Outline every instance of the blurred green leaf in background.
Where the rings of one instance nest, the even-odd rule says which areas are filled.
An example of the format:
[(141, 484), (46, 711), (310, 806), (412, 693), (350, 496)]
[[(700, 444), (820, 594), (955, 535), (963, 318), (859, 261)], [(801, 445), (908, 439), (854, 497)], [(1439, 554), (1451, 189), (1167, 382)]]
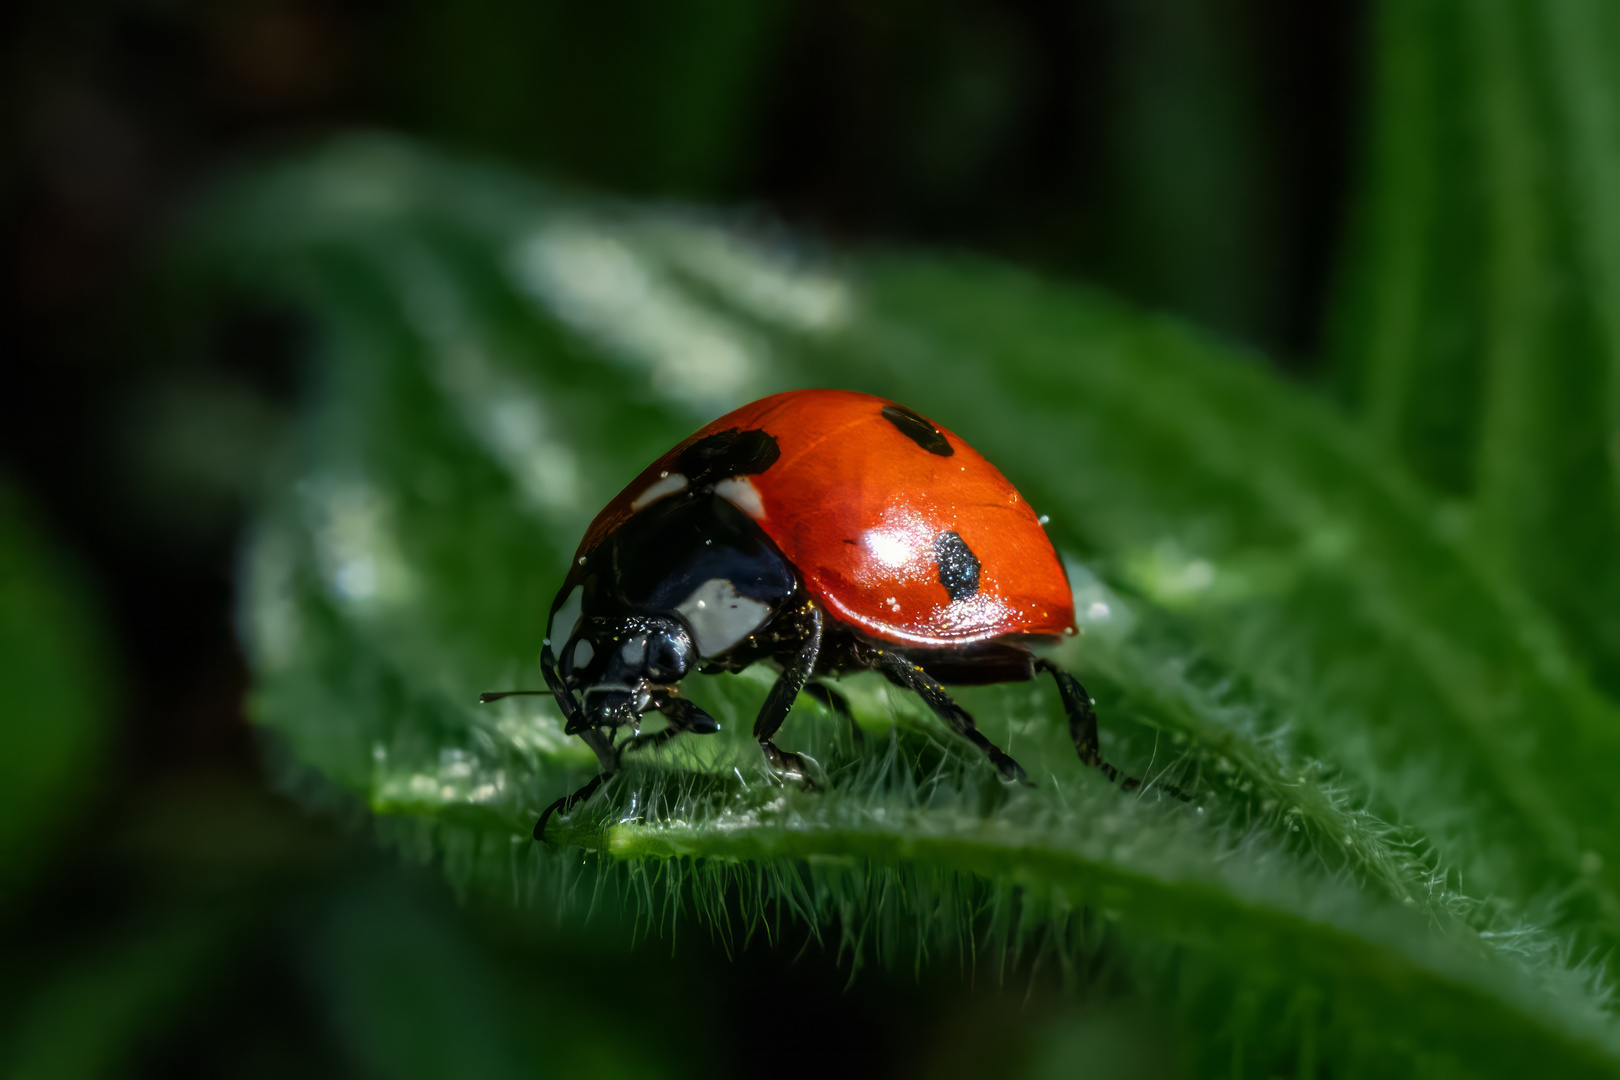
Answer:
[(1558, 620), (1564, 640), (1606, 690), (1620, 692), (1620, 571), (1614, 556), (1620, 536), (1620, 411), (1620, 129), (1613, 62), (1620, 39), (1618, 15), (1603, 3), (1386, 4), (1377, 35), (1380, 71), (1358, 238), (1336, 319), (1339, 372), (1373, 434), (1443, 496), (1480, 551), (1519, 579)]
[(0, 909), (15, 904), (16, 894), (72, 822), (73, 807), (84, 804), (102, 766), (113, 689), (106, 646), (81, 580), (39, 534), (20, 492), (0, 478), (0, 684), (5, 690), (0, 696)]
[[(258, 153), (193, 201), (135, 308), (154, 349), (173, 355), (263, 345), (265, 311), (289, 326), (297, 390), (271, 394), (175, 376), (133, 412), (130, 467), (172, 528), (216, 535), (250, 501), (235, 577), (248, 706), (275, 794), (163, 780), (111, 837), (118, 874), (146, 864), (119, 910), (19, 953), (39, 992), (9, 997), (0, 1060), (42, 1076), (205, 1061), (260, 1075), (686, 1075), (775, 1069), (930, 1075), (1617, 1075), (1620, 1053), (1609, 959), (1620, 940), (1620, 582), (1612, 553), (1620, 536), (1620, 16), (1589, 0), (1386, 0), (1369, 13), (1362, 130), (1341, 257), (1306, 266), (1310, 214), (1256, 36), (1218, 3), (1092, 5), (1065, 17), (957, 9), (629, 4), (622, 13), (484, 0), (468, 7), (408, 6), (396, 27), (425, 78), (396, 91), (417, 137), (361, 132)], [(1060, 653), (1098, 698), (1106, 757), (1149, 782), (1127, 794), (1075, 760), (1057, 700), (1044, 683), (963, 689), (961, 699), (1036, 782), (1009, 788), (911, 698), (870, 675), (845, 680), (861, 738), (805, 698), (781, 736), (826, 768), (824, 791), (782, 789), (745, 733), (770, 684), (766, 672), (692, 677), (686, 686), (724, 731), (642, 756), (533, 844), (536, 814), (597, 769), (544, 698), (476, 705), (479, 691), (536, 685), (545, 614), (586, 523), (644, 465), (702, 423), (757, 396), (812, 385), (891, 396), (961, 432), (1044, 513), (1069, 571), (1082, 633)], [(17, 719), (0, 728), (21, 779), (8, 785), (0, 873), (20, 879), (85, 794), (107, 704), (95, 631), (32, 534), (0, 516)], [(1103, 157), (1054, 164), (1057, 192), (1027, 180), (1051, 163), (1019, 117), (1084, 86), (1109, 105), (1086, 141)], [(793, 126), (825, 84), (856, 102), (833, 136)], [(761, 189), (821, 227), (790, 228), (740, 203)], [(1334, 285), (1306, 328), (1291, 314), (1313, 273)]]

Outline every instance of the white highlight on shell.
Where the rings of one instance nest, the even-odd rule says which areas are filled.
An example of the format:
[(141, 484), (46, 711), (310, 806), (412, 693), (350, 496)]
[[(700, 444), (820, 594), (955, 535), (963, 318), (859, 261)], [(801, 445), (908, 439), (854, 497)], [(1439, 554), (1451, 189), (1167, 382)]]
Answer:
[(573, 661), (573, 665), (576, 670), (586, 668), (594, 657), (594, 647), (588, 639), (582, 639), (576, 644)]
[(896, 568), (904, 565), (911, 560), (915, 546), (910, 535), (904, 532), (874, 529), (867, 532), (865, 536), (865, 545), (874, 558), (886, 566)]
[(572, 635), (580, 620), (582, 612), (582, 586), (576, 586), (557, 612), (548, 633), (548, 640), (555, 638), (565, 643)]
[(979, 637), (991, 635), (997, 632), (1016, 611), (1000, 599), (981, 589), (970, 597), (952, 601), (939, 613), (939, 623), (948, 631), (964, 638), (969, 632)]
[(751, 598), (740, 596), (731, 580), (716, 578), (703, 583), (676, 609), (693, 629), (699, 655), (706, 658), (716, 656), (736, 645), (765, 622), (770, 612), (767, 605)]
[(755, 520), (762, 520), (766, 517), (759, 491), (748, 478), (740, 476), (725, 479), (716, 483), (713, 489), (715, 493), (731, 502)]
[(649, 486), (631, 502), (632, 512), (637, 512), (667, 496), (685, 490), (688, 484), (687, 478), (682, 473), (665, 473), (661, 478)]
[(870, 557), (865, 568), (868, 576), (874, 568), (879, 572), (869, 581), (857, 567), (857, 584), (883, 588), (878, 582), (904, 581), (913, 584), (937, 579), (938, 567), (933, 545), (941, 527), (938, 519), (926, 516), (909, 504), (897, 504), (886, 508), (881, 522), (861, 534), (859, 542)]

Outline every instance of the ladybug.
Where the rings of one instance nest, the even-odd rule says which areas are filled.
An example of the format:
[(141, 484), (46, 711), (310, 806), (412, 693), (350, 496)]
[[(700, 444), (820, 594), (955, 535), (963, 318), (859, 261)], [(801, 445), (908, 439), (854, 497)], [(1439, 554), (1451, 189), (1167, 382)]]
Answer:
[[(956, 434), (894, 401), (850, 391), (817, 389), (775, 394), (739, 408), (702, 428), (644, 470), (592, 521), (552, 606), (542, 653), (542, 674), (572, 733), (595, 751), (603, 772), (579, 790), (549, 806), (534, 829), (537, 840), (551, 815), (589, 796), (633, 748), (720, 729), (714, 718), (678, 691), (690, 672), (736, 672), (763, 660), (781, 671), (755, 721), (754, 735), (773, 770), (786, 781), (815, 786), (804, 758), (777, 746), (773, 738), (802, 691), (849, 719), (848, 703), (814, 677), (870, 668), (919, 695), (941, 719), (983, 752), (1007, 780), (1025, 781), (1024, 768), (984, 736), (944, 687), (1033, 679), (1043, 671), (1055, 678), (1079, 758), (1117, 780), (1118, 772), (1100, 759), (1092, 700), (1078, 680), (1027, 648), (1076, 633), (1071, 590), (1063, 567), (1035, 512), (1001, 473)], [(656, 734), (640, 735), (640, 719), (654, 711), (667, 722)], [(629, 727), (634, 734), (616, 745), (617, 729)]]

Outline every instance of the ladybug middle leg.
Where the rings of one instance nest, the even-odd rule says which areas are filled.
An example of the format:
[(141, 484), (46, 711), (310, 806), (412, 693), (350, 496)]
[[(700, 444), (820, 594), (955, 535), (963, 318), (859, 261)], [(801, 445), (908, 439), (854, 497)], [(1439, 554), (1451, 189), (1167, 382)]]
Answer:
[(895, 682), (919, 695), (937, 715), (986, 754), (1006, 779), (1028, 782), (1025, 770), (1012, 758), (986, 738), (977, 728), (970, 714), (953, 700), (942, 685), (922, 668), (905, 657), (888, 649), (873, 649), (868, 654), (868, 663)]
[(802, 637), (799, 649), (783, 664), (783, 671), (772, 688), (756, 719), (754, 734), (770, 765), (785, 778), (802, 784), (813, 790), (815, 786), (803, 758), (797, 754), (780, 750), (772, 741), (772, 737), (784, 721), (799, 693), (805, 689), (820, 657), (823, 634), (824, 618), (818, 605), (811, 601), (802, 608)]

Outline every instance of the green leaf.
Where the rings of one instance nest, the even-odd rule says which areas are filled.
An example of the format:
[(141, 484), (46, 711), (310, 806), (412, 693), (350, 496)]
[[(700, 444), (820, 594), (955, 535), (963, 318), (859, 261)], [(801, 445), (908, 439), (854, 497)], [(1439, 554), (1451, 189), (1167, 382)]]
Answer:
[[(1100, 947), (1121, 952), (1140, 985), (1199, 1017), (1190, 1057), (1290, 1070), (1315, 1053), (1377, 1072), (1397, 1068), (1613, 1070), (1617, 1048), (1600, 977), (1568, 958), (1617, 939), (1620, 831), (1607, 790), (1620, 724), (1531, 602), (1456, 537), (1434, 501), (1330, 408), (1225, 346), (1089, 293), (973, 261), (871, 253), (834, 260), (782, 235), (751, 236), (684, 214), (600, 202), (390, 142), (359, 139), (250, 176), (223, 192), (192, 233), (189, 264), (210, 288), (270, 292), (305, 309), (322, 330), (306, 410), (248, 550), (243, 623), (257, 677), (254, 713), (309, 771), (369, 806), (403, 847), (442, 861), (454, 879), (555, 904), (595, 904), (613, 882), (649, 922), (685, 912), (728, 934), (733, 900), (751, 926), (773, 932), (782, 915), (840, 931), (857, 958), (908, 964), (936, 954), (1053, 956), (1073, 970)], [(591, 776), (595, 764), (543, 699), (475, 706), (478, 691), (539, 684), (536, 657), (547, 608), (587, 520), (648, 461), (706, 419), (760, 394), (799, 385), (840, 385), (899, 398), (968, 437), (1030, 497), (1068, 560), (1085, 633), (1060, 654), (1097, 692), (1107, 757), (1151, 784), (1128, 797), (1076, 760), (1049, 685), (976, 688), (960, 694), (989, 735), (1029, 767), (1034, 788), (1008, 788), (909, 698), (871, 676), (847, 680), (863, 740), (804, 701), (780, 741), (817, 758), (830, 783), (817, 795), (775, 785), (747, 731), (770, 674), (692, 678), (687, 691), (723, 721), (724, 732), (644, 757), (553, 828), (554, 855), (523, 840), (540, 808)], [(1190, 805), (1155, 794), (1163, 781), (1195, 792)]]
[(1482, 552), (1519, 576), (1556, 617), (1572, 650), (1611, 693), (1620, 688), (1620, 567), (1612, 556), (1620, 542), (1620, 72), (1612, 61), (1620, 42), (1620, 15), (1612, 6), (1578, 0), (1403, 3), (1381, 4), (1377, 35), (1374, 106), (1360, 226), (1337, 317), (1340, 372), (1375, 434), (1429, 482), (1461, 500), (1456, 513)]
[(193, 999), (199, 985), (216, 971), (227, 921), (214, 913), (192, 913), (189, 917), (127, 931), (58, 969), (30, 989), (23, 1006), (0, 1034), (0, 1062), (7, 1075), (49, 1080), (108, 1075), (135, 1058), (161, 1027), (173, 1022), (176, 1013)]
[(17, 885), (48, 850), (59, 826), (72, 817), (99, 767), (99, 747), (105, 735), (110, 690), (103, 642), (84, 591), (59, 553), (51, 550), (37, 532), (19, 493), (0, 478), (0, 684), (5, 690), (0, 696), (0, 898)]
[(607, 1076), (657, 1077), (686, 1074), (687, 1070), (658, 1052), (656, 1025), (622, 1030), (623, 1017), (602, 1012), (594, 1002), (570, 996), (583, 980), (559, 969), (531, 971), (521, 980), (499, 967), (454, 911), (441, 911), (395, 881), (379, 876), (336, 889), (306, 950), (310, 982), (320, 991), (334, 1033), (359, 1074), (407, 1079), (452, 1077)]

